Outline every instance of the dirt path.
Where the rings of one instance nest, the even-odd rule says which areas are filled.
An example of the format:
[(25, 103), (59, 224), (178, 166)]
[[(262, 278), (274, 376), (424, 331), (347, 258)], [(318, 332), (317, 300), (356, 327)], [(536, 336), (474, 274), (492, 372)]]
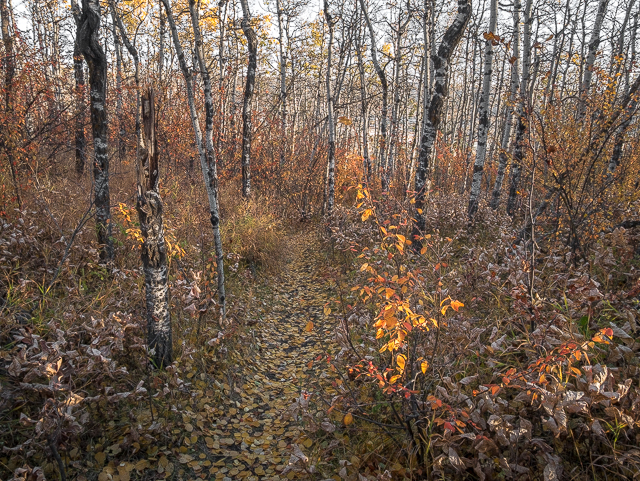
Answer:
[(310, 235), (292, 237), (290, 260), (279, 282), (272, 282), (269, 287), (260, 291), (258, 301), (268, 306), (267, 315), (253, 327), (253, 357), (235, 368), (228, 384), (223, 385), (229, 393), (219, 411), (227, 414), (220, 417), (204, 439), (208, 452), (205, 458), (217, 460), (207, 467), (210, 477), (227, 481), (237, 479), (255, 480), (310, 479), (310, 474), (296, 469), (304, 465), (294, 455), (310, 449), (312, 442), (302, 431), (298, 413), (292, 412), (296, 401), (304, 403), (319, 385), (330, 386), (333, 375), (327, 368), (326, 353), (331, 347), (335, 325), (333, 320), (325, 316), (323, 309), (330, 296), (327, 281), (320, 276), (317, 241)]

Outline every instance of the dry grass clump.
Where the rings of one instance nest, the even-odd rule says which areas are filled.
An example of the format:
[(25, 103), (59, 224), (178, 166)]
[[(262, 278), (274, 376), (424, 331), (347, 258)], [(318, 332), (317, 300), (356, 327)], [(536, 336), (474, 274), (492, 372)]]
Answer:
[[(250, 268), (266, 271), (278, 271), (282, 269), (286, 260), (286, 246), (283, 240), (285, 226), (277, 214), (271, 200), (266, 197), (257, 195), (248, 200), (241, 199), (236, 195), (223, 195), (221, 203), (223, 221), (222, 228), (223, 244), (227, 257), (245, 265)], [(230, 267), (235, 268), (232, 262)]]

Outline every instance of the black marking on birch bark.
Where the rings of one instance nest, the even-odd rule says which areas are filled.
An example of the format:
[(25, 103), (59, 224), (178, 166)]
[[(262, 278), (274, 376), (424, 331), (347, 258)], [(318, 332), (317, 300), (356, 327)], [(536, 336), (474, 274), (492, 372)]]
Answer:
[(242, 117), (243, 121), (242, 152), (242, 193), (243, 197), (248, 198), (251, 192), (251, 178), (250, 165), (252, 134), (251, 109), (251, 101), (253, 96), (257, 63), (257, 37), (253, 29), (250, 24), (251, 18), (247, 0), (241, 0), (243, 15), (241, 23), (242, 29), (248, 44), (248, 63), (244, 96)]
[[(458, 12), (456, 17), (445, 33), (437, 53), (433, 58), (435, 78), (433, 94), (425, 115), (423, 133), (421, 137), (420, 150), (415, 181), (416, 199), (415, 206), (416, 210), (424, 208), (426, 180), (438, 128), (441, 119), (444, 101), (448, 93), (449, 69), (449, 61), (462, 36), (471, 15), (471, 0), (458, 0)], [(415, 216), (416, 220), (412, 232), (414, 239), (424, 232), (426, 224), (423, 214), (416, 212)], [(414, 246), (419, 249), (419, 242), (414, 242)]]
[(109, 179), (108, 136), (108, 125), (105, 105), (106, 97), (106, 86), (107, 60), (101, 45), (99, 37), (100, 23), (100, 4), (98, 0), (82, 0), (82, 14), (77, 36), (79, 46), (89, 67), (90, 96), (91, 100), (90, 106), (93, 136), (94, 140), (94, 160), (93, 165), (97, 239), (100, 246), (100, 259), (108, 262), (113, 256), (113, 243), (111, 235)]
[(331, 67), (333, 40), (333, 21), (329, 11), (329, 7), (328, 0), (324, 0), (324, 13), (329, 30), (329, 36), (327, 62), (327, 71), (325, 81), (326, 85), (329, 135), (328, 144), (327, 173), (325, 190), (326, 208), (326, 214), (332, 216), (335, 199), (335, 141), (334, 104), (331, 88)]
[[(497, 209), (499, 205), (503, 182), (508, 160), (507, 150), (508, 150), (511, 137), (513, 120), (513, 111), (508, 109), (502, 139), (497, 172), (490, 205), (493, 210)], [(519, 87), (518, 71), (519, 55), (519, 37), (520, 11), (521, 5), (520, 0), (515, 0), (514, 4), (513, 23), (514, 27), (513, 46), (513, 55), (515, 59), (511, 66), (510, 93), (510, 102), (515, 104), (517, 92)]]
[[(75, 170), (78, 177), (83, 175), (86, 163), (86, 141), (84, 129), (85, 117), (85, 83), (82, 53), (76, 36), (74, 40), (74, 73), (75, 87), (76, 107), (75, 138)], [(76, 33), (80, 25), (81, 19), (81, 13), (75, 0), (72, 4), (72, 11), (74, 19), (76, 23)]]
[[(468, 216), (470, 220), (474, 217), (478, 209), (480, 197), (482, 180), (486, 155), (487, 138), (490, 124), (489, 117), (489, 102), (490, 98), (493, 55), (493, 38), (490, 37), (485, 40), (485, 60), (482, 90), (482, 95), (480, 100), (479, 111), (478, 139), (471, 186), (468, 209)], [(497, 16), (497, 0), (491, 0), (491, 9), (489, 27), (489, 32), (492, 33), (496, 30)]]
[[(212, 142), (206, 142), (207, 151), (203, 145), (201, 129), (195, 105), (195, 100), (192, 81), (193, 77), (186, 63), (184, 53), (179, 39), (176, 25), (169, 0), (161, 0), (164, 6), (179, 64), (185, 81), (190, 115), (194, 132), (195, 142), (198, 150), (210, 211), (216, 215), (212, 219), (214, 240), (217, 264), (218, 282), (218, 294), (223, 320), (226, 314), (224, 275), (224, 258), (219, 227), (217, 176), (215, 153), (212, 147)], [(205, 96), (208, 84), (210, 96), (210, 84), (205, 83)], [(197, 15), (192, 20), (197, 27)], [(199, 35), (199, 27), (193, 31)], [(206, 65), (201, 69), (206, 72)], [(196, 57), (201, 56), (196, 51)]]

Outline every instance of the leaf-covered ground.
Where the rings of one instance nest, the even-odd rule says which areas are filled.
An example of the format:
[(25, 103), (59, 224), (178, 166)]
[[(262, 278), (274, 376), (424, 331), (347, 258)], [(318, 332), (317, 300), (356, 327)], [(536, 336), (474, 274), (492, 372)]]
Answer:
[[(185, 428), (191, 435), (180, 449), (179, 465), (172, 468), (212, 476), (216, 479), (302, 479), (310, 477), (310, 464), (304, 453), (309, 451), (313, 442), (303, 431), (302, 421), (309, 412), (308, 404), (319, 389), (330, 392), (334, 376), (326, 357), (331, 350), (334, 328), (332, 317), (325, 315), (325, 306), (329, 299), (329, 283), (320, 274), (317, 242), (309, 234), (291, 239), (290, 261), (281, 275), (258, 290), (256, 302), (265, 308), (262, 318), (254, 320), (247, 339), (251, 342), (240, 353), (228, 354), (238, 360), (237, 364), (230, 363), (227, 382), (221, 383), (224, 393), (219, 406), (199, 412), (184, 412), (183, 419)], [(325, 420), (325, 427), (331, 432), (335, 428)], [(160, 466), (170, 463), (161, 459)]]

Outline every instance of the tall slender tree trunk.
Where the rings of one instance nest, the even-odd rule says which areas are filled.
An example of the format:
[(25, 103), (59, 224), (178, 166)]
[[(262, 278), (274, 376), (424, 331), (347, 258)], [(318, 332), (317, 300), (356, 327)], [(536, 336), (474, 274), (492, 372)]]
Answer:
[(511, 68), (510, 90), (509, 105), (507, 106), (506, 117), (501, 142), (497, 172), (492, 194), (492, 198), (490, 206), (495, 211), (499, 206), (502, 187), (508, 161), (508, 150), (512, 132), (513, 116), (513, 111), (517, 98), (517, 92), (519, 84), (519, 77), (518, 68), (520, 52), (519, 32), (520, 26), (520, 13), (521, 5), (520, 0), (515, 0), (513, 16), (514, 34), (512, 42), (513, 46), (513, 55), (510, 60)]
[(578, 118), (582, 118), (586, 112), (586, 98), (589, 92), (597, 53), (600, 42), (600, 33), (609, 0), (599, 0), (596, 17), (588, 46), (588, 52), (582, 80), (580, 87), (580, 97), (578, 107)]
[(112, 31), (114, 43), (114, 52), (116, 56), (116, 110), (118, 129), (117, 143), (118, 161), (121, 166), (126, 154), (126, 131), (124, 121), (123, 111), (122, 60), (122, 48), (116, 25), (116, 17), (115, 6), (111, 0), (110, 5), (112, 16)]
[(251, 103), (254, 91), (256, 70), (257, 66), (257, 37), (251, 25), (251, 17), (247, 0), (241, 0), (243, 15), (241, 25), (248, 44), (248, 63), (246, 81), (243, 103), (243, 111), (242, 115), (243, 123), (242, 152), (242, 194), (244, 198), (249, 198), (251, 191), (251, 176), (250, 165), (252, 134)]
[(360, 84), (360, 94), (362, 118), (361, 126), (362, 132), (363, 172), (363, 181), (366, 187), (369, 183), (371, 174), (371, 164), (369, 156), (368, 137), (368, 105), (366, 87), (366, 81), (365, 72), (361, 49), (360, 36), (356, 35), (356, 51)]
[[(73, 59), (74, 63), (75, 97), (76, 102), (75, 121), (75, 169), (76, 173), (79, 177), (83, 175), (86, 162), (85, 112), (86, 111), (85, 92), (85, 84), (83, 58), (77, 37), (74, 40), (74, 53)], [(71, 2), (72, 12), (76, 26), (76, 33), (81, 25), (81, 12), (76, 0)]]
[[(196, 107), (192, 79), (193, 75), (186, 63), (185, 55), (180, 42), (176, 25), (169, 0), (161, 0), (165, 8), (166, 14), (178, 60), (185, 82), (190, 115), (194, 132), (196, 146), (198, 150), (205, 186), (208, 198), (211, 224), (213, 229), (218, 275), (218, 296), (223, 320), (226, 314), (226, 297), (224, 279), (224, 257), (220, 238), (220, 219), (218, 203), (218, 196), (217, 173), (215, 162), (215, 157), (211, 156), (213, 149), (207, 150), (203, 144), (203, 139)], [(202, 42), (198, 30), (193, 34), (198, 36), (200, 40), (196, 39), (196, 45)], [(213, 109), (211, 100), (211, 114)]]
[[(14, 92), (13, 85), (15, 74), (15, 64), (14, 37), (11, 31), (11, 12), (6, 0), (0, 0), (0, 18), (5, 57), (3, 58), (4, 76), (5, 110), (7, 114), (11, 114), (14, 108), (13, 101)], [(20, 209), (22, 209), (22, 202), (18, 178), (14, 148), (14, 144), (11, 133), (7, 131), (7, 126), (4, 126), (1, 142), (9, 164), (17, 202)]]
[(487, 141), (490, 124), (489, 117), (489, 104), (491, 89), (491, 83), (493, 55), (493, 46), (497, 20), (497, 0), (491, 0), (490, 9), (489, 31), (485, 35), (485, 60), (483, 82), (483, 89), (479, 109), (479, 119), (477, 147), (472, 180), (468, 210), (469, 219), (473, 219), (477, 211), (478, 207), (482, 181), (487, 148)]
[(100, 257), (102, 261), (110, 261), (113, 257), (113, 243), (111, 232), (109, 177), (108, 127), (106, 103), (107, 69), (107, 59), (99, 39), (101, 17), (100, 4), (99, 0), (82, 0), (82, 9), (81, 22), (78, 32), (78, 43), (89, 68), (89, 79), (91, 103), (90, 107), (94, 148), (93, 174), (94, 178), (94, 203), (96, 207), (96, 223), (97, 239), (100, 246)]
[(276, 0), (278, 27), (279, 58), (280, 78), (280, 91), (281, 113), (281, 119), (282, 141), (280, 145), (280, 169), (284, 167), (286, 160), (286, 155), (288, 146), (287, 125), (287, 101), (286, 78), (286, 66), (287, 58), (285, 52), (284, 37), (283, 18), (282, 0)]
[(402, 23), (402, 11), (399, 11), (395, 45), (394, 60), (393, 87), (393, 105), (391, 119), (391, 132), (387, 158), (387, 174), (388, 178), (387, 183), (388, 185), (395, 172), (395, 165), (396, 151), (398, 147), (399, 127), (399, 111), (401, 98), (400, 97), (400, 75), (402, 60), (402, 38), (406, 27), (411, 17), (407, 16), (406, 22)]
[(525, 8), (524, 17), (523, 48), (523, 58), (522, 75), (520, 85), (520, 98), (517, 111), (517, 124), (513, 159), (510, 176), (509, 194), (506, 208), (508, 215), (513, 216), (515, 212), (521, 175), (522, 166), (522, 162), (524, 158), (524, 150), (525, 136), (527, 128), (527, 117), (530, 100), (528, 96), (529, 89), (528, 88), (530, 73), (531, 51), (531, 25), (532, 19), (531, 14), (532, 0), (527, 0)]
[(172, 333), (169, 301), (167, 255), (163, 224), (163, 204), (158, 190), (159, 172), (159, 156), (156, 132), (154, 92), (150, 89), (142, 97), (142, 119), (144, 128), (139, 139), (139, 167), (145, 177), (138, 184), (137, 208), (143, 241), (141, 256), (145, 278), (147, 331), (147, 345), (152, 354), (155, 366), (160, 369), (172, 363)]
[(360, 0), (360, 4), (369, 32), (371, 43), (370, 47), (372, 60), (376, 73), (380, 81), (382, 90), (382, 106), (378, 147), (378, 154), (377, 163), (382, 170), (381, 181), (383, 191), (388, 190), (389, 178), (388, 168), (385, 156), (387, 149), (388, 92), (388, 83), (385, 72), (382, 68), (378, 60), (377, 53), (377, 48), (375, 31), (369, 16), (367, 7), (364, 0)]
[[(141, 136), (141, 111), (140, 72), (140, 64), (138, 51), (136, 47), (131, 41), (121, 17), (117, 13), (115, 4), (115, 0), (109, 0), (110, 7), (114, 26), (114, 38), (118, 37), (115, 28), (117, 27), (127, 50), (133, 59), (134, 63), (134, 77), (136, 93), (136, 104), (135, 127), (136, 140), (139, 147), (142, 143)], [(119, 152), (121, 161), (123, 159), (126, 147), (124, 141), (125, 135), (123, 118), (119, 112), (120, 119)], [(118, 92), (120, 107), (121, 109), (121, 91)], [(115, 47), (122, 49), (117, 42)], [(116, 55), (121, 59), (121, 54)]]
[(335, 202), (335, 132), (334, 109), (334, 98), (332, 94), (331, 83), (332, 54), (334, 35), (334, 25), (332, 17), (329, 12), (329, 5), (328, 0), (324, 0), (324, 14), (329, 30), (329, 36), (327, 60), (326, 83), (327, 104), (328, 118), (328, 151), (326, 181), (325, 191), (326, 193), (326, 215), (332, 216)]
[(415, 181), (416, 196), (415, 205), (417, 211), (413, 231), (416, 246), (422, 244), (417, 240), (423, 234), (426, 224), (423, 211), (425, 203), (427, 184), (427, 174), (429, 170), (429, 163), (433, 154), (435, 142), (443, 111), (444, 103), (448, 95), (448, 89), (450, 70), (450, 59), (455, 49), (460, 42), (472, 13), (471, 0), (458, 0), (458, 11), (453, 23), (449, 26), (444, 35), (437, 53), (433, 58), (435, 74), (433, 92), (428, 108), (425, 112), (424, 126), (422, 134)]
[(196, 46), (195, 51), (198, 64), (203, 78), (205, 98), (205, 143), (207, 168), (205, 180), (208, 190), (215, 192), (216, 202), (216, 214), (211, 213), (211, 221), (214, 232), (214, 248), (216, 255), (216, 259), (218, 283), (218, 296), (223, 319), (226, 315), (226, 301), (224, 267), (224, 257), (219, 225), (220, 221), (217, 206), (218, 178), (217, 173), (217, 161), (213, 138), (214, 108), (210, 73), (205, 63), (202, 37), (199, 24), (199, 14), (195, 0), (189, 0), (190, 11)]
[[(218, 81), (218, 120), (219, 130), (216, 145), (217, 158), (220, 164), (220, 170), (223, 167), (224, 155), (228, 147), (229, 141), (228, 136), (233, 134), (233, 132), (229, 133), (227, 126), (227, 117), (226, 119), (228, 97), (224, 82), (226, 75), (230, 70), (229, 68), (225, 69), (225, 45), (227, 10), (228, 0), (224, 0), (218, 3), (218, 19), (220, 34), (219, 40), (218, 65), (219, 72)], [(235, 139), (232, 138), (230, 143), (235, 144)], [(227, 89), (229, 84), (227, 81)]]

